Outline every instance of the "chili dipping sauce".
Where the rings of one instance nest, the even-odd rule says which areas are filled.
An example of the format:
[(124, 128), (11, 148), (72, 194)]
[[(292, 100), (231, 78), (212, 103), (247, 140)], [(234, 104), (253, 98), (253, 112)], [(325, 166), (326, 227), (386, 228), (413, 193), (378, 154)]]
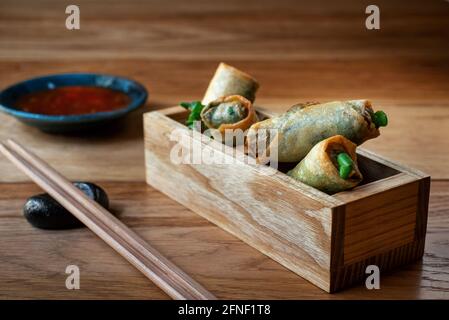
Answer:
[(34, 92), (20, 97), (16, 103), (16, 107), (24, 111), (32, 113), (51, 115), (72, 115), (89, 114), (99, 112), (111, 111), (122, 108), (130, 103), (130, 97), (124, 93), (119, 91), (107, 88), (91, 86), (66, 86), (52, 89)]

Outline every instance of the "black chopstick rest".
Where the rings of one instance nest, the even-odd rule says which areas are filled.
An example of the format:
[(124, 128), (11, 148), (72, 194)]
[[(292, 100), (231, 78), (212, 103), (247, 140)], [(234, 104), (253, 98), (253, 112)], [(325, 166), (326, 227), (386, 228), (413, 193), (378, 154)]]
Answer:
[[(73, 215), (48, 194), (41, 194), (35, 195), (27, 199), (23, 209), (24, 215), (28, 222), (35, 227), (43, 229), (61, 230), (66, 229), (78, 228), (84, 225)], [(107, 210), (109, 207), (109, 200), (105, 191), (97, 185), (87, 182), (74, 182), (73, 184), (90, 198), (98, 203)]]

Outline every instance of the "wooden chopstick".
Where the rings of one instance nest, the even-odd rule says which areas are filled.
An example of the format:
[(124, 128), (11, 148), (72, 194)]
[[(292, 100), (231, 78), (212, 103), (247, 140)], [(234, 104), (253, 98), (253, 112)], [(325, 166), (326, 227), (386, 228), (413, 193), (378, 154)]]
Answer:
[(41, 159), (10, 138), (6, 144), (0, 143), (0, 151), (20, 169), (63, 206), (74, 215), (96, 234), (113, 248), (170, 296), (175, 299), (201, 300), (210, 299), (216, 299), (213, 295), (162, 255), (156, 250), (109, 212), (94, 201), (89, 198), (65, 178)]

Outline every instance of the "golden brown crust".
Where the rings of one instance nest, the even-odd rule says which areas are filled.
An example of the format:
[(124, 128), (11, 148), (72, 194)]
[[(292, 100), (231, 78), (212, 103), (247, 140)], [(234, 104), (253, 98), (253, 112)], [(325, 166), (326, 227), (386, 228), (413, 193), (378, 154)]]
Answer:
[(212, 101), (224, 96), (235, 95), (239, 95), (243, 96), (252, 102), (254, 102), (256, 92), (259, 87), (259, 83), (252, 77), (246, 73), (222, 62), (219, 65), (209, 84), (205, 94), (202, 100), (203, 105), (207, 105)]
[(365, 141), (377, 137), (380, 133), (378, 129), (371, 120), (372, 107), (369, 101), (365, 100), (352, 100), (350, 101), (335, 101), (322, 104), (314, 104), (310, 103), (293, 106), (289, 111), (282, 114), (259, 122), (253, 125), (251, 129), (257, 137), (257, 131), (263, 129), (273, 129), (278, 131), (278, 149), (278, 160), (281, 162), (297, 162), (304, 158), (313, 146), (325, 138), (340, 134), (359, 145)]
[[(295, 168), (288, 172), (288, 175), (295, 179), (305, 183), (324, 192), (331, 194), (352, 188), (359, 184), (363, 178), (361, 173), (358, 168), (357, 164), (356, 145), (345, 137), (340, 135), (336, 135), (326, 139), (316, 144), (306, 156)], [(334, 158), (333, 152), (338, 153), (345, 152), (353, 159), (353, 171), (348, 179), (344, 179), (340, 177), (338, 167)]]
[(349, 155), (353, 161), (355, 174), (353, 176), (358, 178), (355, 180), (361, 180), (362, 176), (358, 168), (357, 163), (356, 144), (355, 144), (341, 135), (337, 135), (322, 141), (323, 145), (322, 148), (324, 152), (320, 153), (324, 164), (325, 162), (327, 167), (329, 165), (328, 172), (333, 171), (336, 175), (338, 179), (342, 179), (339, 175), (338, 170), (334, 163), (331, 155), (333, 150), (339, 150), (341, 149)]
[(256, 79), (255, 79), (250, 75), (249, 74), (234, 67), (223, 62), (221, 62), (219, 66), (220, 67), (230, 70), (235, 74), (242, 78), (246, 79), (248, 81), (254, 82), (255, 85), (258, 89), (259, 85), (259, 84)]
[(204, 108), (201, 113), (201, 117), (203, 121), (208, 128), (214, 128), (208, 121), (206, 117), (204, 116), (207, 111), (212, 105), (216, 105), (225, 102), (230, 102), (236, 100), (238, 100), (241, 104), (246, 110), (247, 114), (245, 118), (235, 123), (222, 124), (216, 129), (223, 135), (227, 129), (232, 130), (240, 129), (243, 131), (247, 130), (250, 126), (258, 121), (257, 115), (254, 108), (252, 103), (247, 99), (242, 96), (238, 95), (233, 95), (229, 96), (223, 97), (213, 101)]
[(319, 102), (307, 102), (303, 103), (299, 103), (292, 106), (286, 111), (289, 112), (293, 112), (297, 110), (299, 110), (305, 108), (309, 106), (320, 104)]

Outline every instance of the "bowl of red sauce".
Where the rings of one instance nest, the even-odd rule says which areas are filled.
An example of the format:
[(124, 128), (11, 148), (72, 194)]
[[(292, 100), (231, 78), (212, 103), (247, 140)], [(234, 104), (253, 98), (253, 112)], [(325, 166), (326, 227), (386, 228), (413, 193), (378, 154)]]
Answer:
[(144, 86), (137, 82), (127, 78), (109, 75), (85, 73), (73, 73), (69, 74), (58, 74), (35, 78), (18, 83), (7, 88), (0, 93), (0, 109), (27, 124), (48, 132), (66, 132), (86, 130), (105, 125), (124, 116), (145, 104), (148, 94)]

